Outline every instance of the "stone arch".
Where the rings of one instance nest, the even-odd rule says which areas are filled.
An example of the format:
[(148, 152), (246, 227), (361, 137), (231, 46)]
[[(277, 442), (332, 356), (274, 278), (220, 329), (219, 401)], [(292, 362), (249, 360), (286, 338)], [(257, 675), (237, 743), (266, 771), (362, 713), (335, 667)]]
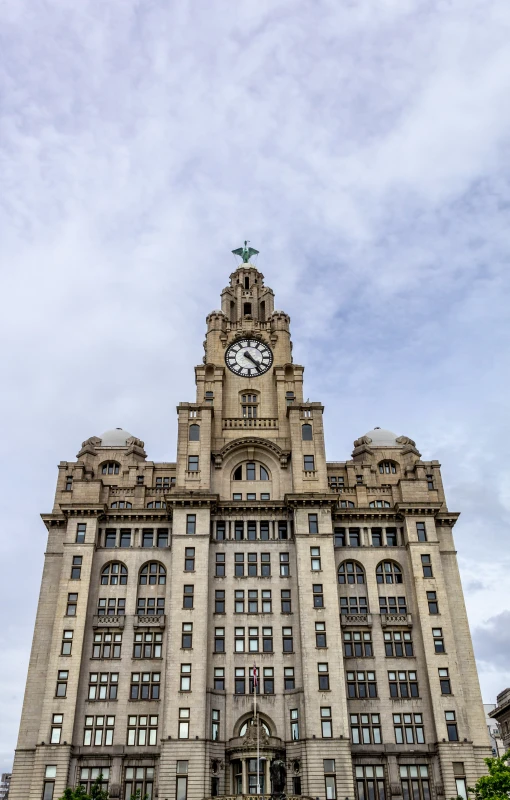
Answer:
[[(245, 735), (245, 732), (241, 733), (245, 725), (253, 719), (253, 710), (244, 714), (235, 722), (233, 732), (234, 739), (242, 735)], [(273, 720), (266, 714), (262, 713), (258, 713), (258, 716), (267, 736), (276, 737), (277, 733), (276, 726)]]

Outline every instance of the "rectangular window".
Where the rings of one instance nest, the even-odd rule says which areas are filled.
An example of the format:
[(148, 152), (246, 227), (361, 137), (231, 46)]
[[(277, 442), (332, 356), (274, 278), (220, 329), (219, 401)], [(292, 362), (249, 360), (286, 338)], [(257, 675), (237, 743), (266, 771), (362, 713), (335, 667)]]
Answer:
[(248, 614), (258, 614), (258, 590), (248, 590)]
[(274, 668), (270, 667), (264, 667), (263, 672), (263, 694), (270, 695), (274, 694)]
[(181, 664), (180, 671), (180, 692), (191, 692), (191, 676), (192, 664)]
[(212, 741), (218, 741), (220, 738), (220, 710), (212, 709), (211, 716), (211, 735)]
[[(256, 493), (247, 493), (247, 500), (250, 501), (255, 501), (256, 499)], [(256, 536), (250, 537), (250, 536), (247, 538), (256, 538)], [(256, 526), (256, 523), (254, 523), (252, 524)]]
[(249, 652), (259, 652), (259, 631), (258, 627), (251, 627), (247, 630), (249, 630)]
[(77, 607), (78, 595), (77, 593), (68, 593), (68, 597), (66, 609), (66, 616), (76, 616)]
[(137, 484), (139, 485), (143, 485), (144, 483), (144, 476), (142, 475), (137, 475)]
[(451, 684), (449, 676), (449, 672), (448, 668), (439, 668), (438, 673), (440, 682), (441, 694), (448, 695), (452, 694), (451, 689)]
[(225, 590), (215, 590), (215, 614), (225, 614)]
[(244, 590), (235, 590), (235, 613), (245, 613), (245, 594)]
[(121, 530), (120, 533), (120, 547), (123, 548), (129, 548), (131, 545), (131, 531), (129, 530)]
[(72, 650), (73, 630), (64, 630), (62, 636), (61, 651), (61, 655), (66, 656), (71, 656)]
[(85, 541), (86, 529), (86, 523), (78, 523), (77, 525), (76, 538), (76, 543), (84, 543)]
[(151, 631), (147, 631), (134, 634), (133, 656), (134, 659), (145, 659), (162, 658), (162, 650), (163, 634)]
[(61, 698), (66, 697), (67, 693), (67, 688), (68, 676), (69, 674), (67, 670), (59, 670), (57, 676), (57, 681), (55, 693), (55, 696)]
[(428, 578), (432, 578), (433, 574), (430, 554), (421, 554), (421, 560), (423, 572), (423, 577)]
[(351, 631), (353, 632), (344, 632), (343, 636), (344, 644), (344, 653), (345, 657), (353, 657), (360, 658), (373, 656), (373, 646), (371, 636), (371, 632)]
[(304, 470), (307, 471), (314, 471), (315, 469), (315, 465), (314, 456), (312, 455), (305, 455), (304, 458)]
[(125, 615), (125, 598), (98, 598), (98, 608), (97, 610), (98, 616), (120, 616)]
[(313, 584), (313, 608), (324, 608), (323, 586), (322, 584)]
[(416, 525), (417, 537), (419, 542), (427, 542), (426, 527), (424, 522), (417, 522)]
[(179, 708), (179, 716), (178, 739), (189, 739), (190, 735), (190, 708)]
[[(384, 766), (355, 766), (355, 777), (357, 793), (357, 797), (361, 800), (368, 798), (381, 800), (385, 800), (387, 796), (384, 777)], [(412, 796), (406, 796), (406, 800), (411, 800)], [(413, 798), (413, 800), (425, 800), (422, 798)]]
[(165, 614), (165, 598), (161, 597), (155, 598), (138, 598), (136, 612), (138, 616), (157, 616)]
[(428, 800), (432, 797), (430, 784), (428, 778), (428, 765), (411, 765), (409, 766), (400, 766), (400, 775), (401, 779), (402, 793), (404, 800)]
[(289, 576), (290, 572), (289, 553), (280, 553), (280, 576), (285, 577)]
[(350, 528), (349, 531), (349, 547), (360, 547), (360, 533), (359, 529)]
[(383, 543), (382, 540), (382, 529), (372, 529), (371, 531), (372, 545), (374, 547), (381, 547)]
[(225, 628), (221, 627), (215, 627), (214, 652), (217, 653), (221, 653), (225, 652)]
[(184, 571), (195, 571), (195, 548), (185, 548), (185, 558)]
[(325, 775), (324, 778), (325, 782), (325, 786), (326, 800), (336, 800), (337, 795), (336, 792), (336, 779), (335, 775)]
[(272, 627), (262, 627), (262, 651), (265, 653), (273, 653), (273, 631)]
[(214, 689), (218, 691), (225, 691), (225, 686), (224, 667), (214, 667)]
[(189, 534), (195, 534), (196, 532), (196, 515), (194, 514), (187, 514), (186, 521), (187, 519), (186, 526), (186, 533)]
[(349, 699), (357, 698), (361, 699), (377, 697), (377, 689), (376, 676), (375, 672), (369, 671), (347, 671), (347, 687)]
[(341, 528), (335, 528), (334, 535), (334, 547), (342, 547), (346, 546), (346, 533), (345, 529)]
[(271, 574), (270, 555), (269, 553), (261, 553), (261, 562), (260, 571), (261, 577), (270, 577)]
[(351, 738), (353, 744), (382, 744), (382, 734), (380, 718), (380, 714), (374, 714), (360, 713), (360, 714), (350, 714)]
[(245, 652), (245, 631), (244, 627), (235, 627), (235, 652)]
[(388, 675), (390, 694), (390, 698), (401, 698), (405, 699), (413, 697), (419, 697), (419, 689), (417, 679), (417, 673), (414, 671), (389, 671)]
[(50, 740), (50, 744), (59, 744), (61, 740), (62, 729), (63, 723), (63, 714), (53, 714), (52, 718), (52, 722)]
[[(158, 529), (157, 536), (157, 544), (158, 548), (163, 548), (168, 546), (168, 529)], [(122, 537), (122, 532), (121, 535)]]
[(182, 623), (181, 646), (182, 649), (192, 649), (193, 623)]
[(321, 724), (322, 734), (322, 738), (332, 738), (333, 734), (332, 730), (331, 707), (320, 707)]
[(183, 588), (183, 608), (193, 609), (194, 605), (194, 585), (185, 585)]
[(394, 597), (396, 596), (389, 596), (385, 597), (381, 596), (379, 597), (380, 613), (388, 615), (407, 614), (407, 607), (406, 598), (402, 596)]
[(427, 486), (429, 491), (434, 490), (434, 486), (433, 477), (432, 475), (428, 475), (426, 476), (427, 482)]
[(397, 532), (395, 528), (386, 528), (386, 545), (389, 547), (396, 547), (398, 543), (397, 540)]
[(318, 515), (314, 513), (312, 514), (308, 514), (308, 527), (309, 533), (315, 534), (319, 532), (318, 529)]
[(216, 540), (221, 541), (225, 540), (226, 536), (226, 525), (224, 521), (220, 521), (216, 522)]
[(293, 667), (284, 667), (284, 690), (286, 691), (295, 690), (295, 673)]
[(235, 540), (240, 541), (244, 540), (244, 523), (245, 522), (237, 520), (239, 521), (235, 521), (234, 528), (234, 536)]
[(242, 493), (233, 493), (232, 497), (233, 501), (242, 501)]
[(291, 740), (294, 741), (299, 740), (299, 720), (298, 709), (290, 709), (290, 718)]
[(395, 744), (421, 744), (425, 743), (423, 720), (423, 714), (393, 714), (393, 720), (395, 740)]
[(81, 576), (82, 556), (73, 556), (72, 560), (72, 564), (71, 573), (70, 579), (75, 580), (80, 580)]
[(385, 653), (386, 657), (412, 657), (414, 654), (412, 639), (412, 634), (409, 632), (393, 631), (391, 632), (384, 632)]
[(452, 765), (456, 784), (457, 796), (464, 800), (468, 800), (468, 796), (466, 780), (465, 773), (465, 767), (463, 762), (453, 762)]
[(268, 613), (272, 613), (272, 601), (271, 597), (272, 595), (271, 590), (261, 590), (262, 613), (264, 614)]
[[(269, 540), (269, 533), (270, 527), (268, 521), (260, 521), (260, 540)], [(261, 494), (261, 499), (269, 499), (269, 496), (264, 498)]]
[(116, 547), (117, 537), (117, 533), (115, 529), (106, 529), (105, 534), (105, 548), (112, 548)]
[(235, 562), (234, 573), (235, 577), (244, 577), (244, 553), (235, 553), (234, 556)]
[(57, 769), (56, 765), (48, 765), (45, 769), (45, 780), (43, 786), (43, 795), (42, 800), (53, 800), (54, 796), (54, 789), (56, 774)]
[(215, 574), (216, 577), (225, 577), (225, 553), (216, 553)]
[(291, 590), (281, 590), (281, 613), (288, 614), (292, 613), (291, 602)]
[(157, 739), (158, 715), (148, 715), (132, 716), (128, 716), (127, 737), (127, 746), (149, 746), (157, 744)]
[(317, 667), (318, 669), (318, 682), (320, 691), (329, 691), (330, 687), (329, 682), (329, 667), (328, 663), (318, 663)]
[(102, 673), (89, 673), (89, 680), (88, 700), (100, 701), (103, 700), (116, 700), (118, 692), (118, 683), (119, 673), (100, 672)]
[(432, 631), (435, 653), (445, 653), (444, 640), (442, 630), (441, 628), (433, 628)]
[(427, 597), (429, 612), (429, 614), (434, 615), (439, 614), (439, 610), (438, 605), (436, 591), (427, 591)]
[(326, 633), (326, 624), (323, 622), (315, 622), (315, 628), (316, 648), (327, 648)]
[(282, 627), (282, 644), (284, 653), (289, 653), (293, 652), (293, 638), (292, 627)]
[(320, 548), (318, 547), (310, 547), (311, 567), (311, 571), (321, 571), (321, 567)]
[(235, 694), (239, 695), (240, 694), (245, 694), (245, 668), (235, 668)]
[[(247, 539), (250, 540), (256, 540), (257, 538), (257, 526), (256, 522), (252, 521), (248, 521), (247, 524)], [(256, 499), (254, 495), (252, 499)], [(246, 499), (250, 499), (249, 497)]]
[(248, 553), (248, 577), (257, 577), (257, 553)]
[(360, 614), (365, 616), (368, 612), (367, 597), (358, 597), (352, 596), (350, 597), (340, 597), (340, 610), (342, 615), (352, 614), (356, 615)]
[[(260, 500), (263, 501), (269, 501), (270, 499), (270, 493), (261, 493), (260, 496)], [(262, 535), (261, 538), (263, 538)]]
[(152, 798), (155, 778), (155, 767), (139, 767), (126, 767), (125, 772), (125, 797), (129, 798), (133, 796), (141, 798)]
[(142, 534), (142, 548), (152, 548), (154, 545), (154, 529), (143, 529)]
[(113, 745), (113, 740), (115, 721), (115, 716), (86, 716), (85, 721), (83, 743), (84, 746), (109, 746)]
[(288, 538), (288, 525), (287, 521), (281, 519), (278, 523), (278, 539), (281, 540), (287, 540)]
[(199, 470), (199, 457), (195, 455), (192, 455), (188, 456), (188, 471), (193, 471), (195, 472)]

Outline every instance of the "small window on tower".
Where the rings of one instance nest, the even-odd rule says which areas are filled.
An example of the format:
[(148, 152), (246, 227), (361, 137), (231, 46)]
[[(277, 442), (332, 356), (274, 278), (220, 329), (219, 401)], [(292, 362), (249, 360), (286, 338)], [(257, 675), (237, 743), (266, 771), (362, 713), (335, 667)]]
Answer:
[(250, 286), (249, 277), (245, 277), (244, 280), (244, 286), (245, 290), (249, 290)]
[(258, 398), (257, 394), (243, 394), (241, 395), (242, 415), (243, 418), (256, 418), (258, 415), (257, 411), (258, 405)]
[(214, 394), (212, 391), (206, 391), (205, 394), (205, 402), (207, 403), (211, 403), (213, 402)]
[(305, 441), (311, 441), (313, 440), (313, 436), (312, 425), (311, 425), (307, 423), (302, 425), (302, 440)]
[(244, 303), (243, 306), (243, 316), (247, 316), (251, 315), (252, 311), (252, 304), (250, 303)]

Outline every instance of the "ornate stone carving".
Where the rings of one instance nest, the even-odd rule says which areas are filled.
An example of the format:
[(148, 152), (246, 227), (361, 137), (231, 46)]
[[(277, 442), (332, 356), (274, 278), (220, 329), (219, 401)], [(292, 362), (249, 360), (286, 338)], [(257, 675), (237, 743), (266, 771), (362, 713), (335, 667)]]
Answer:
[(412, 447), (416, 447), (416, 445), (415, 441), (405, 436), (399, 436), (396, 440), (397, 443), (401, 445), (411, 445)]
[(364, 445), (368, 445), (372, 443), (372, 439), (368, 436), (363, 436), (358, 439), (356, 439), (353, 443), (355, 449)]
[(399, 783), (391, 783), (390, 786), (390, 792), (392, 796), (400, 796), (402, 795), (402, 791), (401, 784)]
[[(253, 719), (248, 723), (246, 732), (243, 737), (243, 748), (251, 749), (257, 746), (257, 738), (260, 746), (267, 746), (269, 743), (269, 738), (265, 729), (259, 718)], [(257, 728), (258, 730), (258, 737), (257, 734)]]

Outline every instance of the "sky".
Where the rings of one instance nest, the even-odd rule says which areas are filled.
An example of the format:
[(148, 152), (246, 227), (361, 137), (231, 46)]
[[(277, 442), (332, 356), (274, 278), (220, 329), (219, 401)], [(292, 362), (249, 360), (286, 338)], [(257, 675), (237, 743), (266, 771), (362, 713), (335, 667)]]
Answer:
[(2, 463), (0, 529), (1, 661), (0, 772), (10, 768), (16, 740), (47, 533), (38, 515), (51, 510), (59, 460), (74, 460), (83, 440), (119, 426), (144, 440), (151, 461), (175, 460), (176, 403), (194, 399), (194, 365), (202, 361), (206, 314), (214, 308), (236, 262), (230, 251), (248, 238), (259, 251), (257, 265), (276, 294), (276, 305), (291, 315), (295, 362), (305, 365), (305, 397), (324, 402), (328, 460), (350, 459), (353, 440), (377, 425), (414, 438), (424, 459), (439, 459), (450, 510), (463, 512), (454, 531), (485, 703), (510, 685), (510, 462), (508, 458), (510, 183), (510, 4), (505, 0), (213, 0), (207, 3), (182, 0), (3, 0), (0, 11), (0, 285)]

